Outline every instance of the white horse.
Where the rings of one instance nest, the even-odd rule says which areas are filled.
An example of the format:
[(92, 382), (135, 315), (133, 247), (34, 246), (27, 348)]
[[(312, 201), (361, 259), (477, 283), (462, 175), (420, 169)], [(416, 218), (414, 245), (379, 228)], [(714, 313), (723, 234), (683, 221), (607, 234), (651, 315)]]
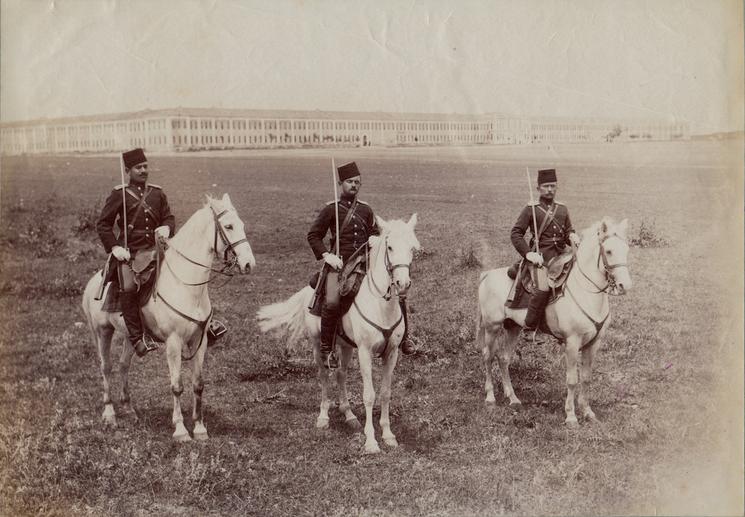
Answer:
[[(377, 222), (382, 235), (369, 237), (370, 257), (367, 271), (353, 305), (341, 320), (344, 334), (356, 344), (363, 383), (363, 397), (366, 414), (364, 430), (366, 437), (364, 448), (366, 453), (379, 453), (380, 449), (375, 437), (372, 416), (375, 392), (372, 380), (372, 355), (383, 357), (383, 371), (380, 392), (382, 438), (388, 446), (395, 447), (399, 444), (391, 430), (389, 413), (392, 375), (398, 357), (399, 345), (406, 329), (398, 298), (405, 297), (410, 285), (409, 270), (414, 251), (421, 248), (414, 232), (417, 218), (415, 213), (408, 222), (399, 220), (385, 221), (378, 217)], [(324, 367), (320, 358), (320, 317), (310, 314), (308, 307), (314, 290), (306, 286), (287, 300), (260, 308), (257, 315), (262, 331), (281, 330), (288, 336), (288, 344), (293, 344), (304, 336), (312, 340), (321, 388), (321, 405), (316, 427), (324, 429), (329, 427), (329, 370)], [(346, 373), (353, 351), (352, 345), (341, 339), (337, 339), (341, 352), (340, 366), (337, 370), (337, 381), (339, 388), (339, 409), (344, 413), (347, 425), (359, 430), (360, 424), (350, 407), (346, 386)]]
[[(616, 225), (609, 217), (583, 231), (583, 237), (576, 253), (576, 261), (567, 278), (564, 295), (547, 306), (546, 321), (551, 332), (565, 344), (567, 397), (565, 402), (566, 424), (573, 427), (578, 425), (574, 402), (575, 390), (579, 382), (578, 404), (582, 416), (589, 420), (597, 420), (590, 406), (587, 393), (591, 379), (593, 358), (601, 338), (610, 321), (609, 292), (623, 294), (633, 286), (626, 262), (629, 248), (627, 241), (627, 219)], [(486, 403), (495, 403), (492, 375), (492, 359), (497, 356), (504, 394), (513, 406), (519, 407), (521, 403), (513, 389), (509, 371), (519, 327), (524, 324), (527, 309), (511, 309), (505, 305), (513, 280), (508, 277), (506, 267), (482, 273), (479, 287), (476, 344), (482, 347), (486, 373)], [(581, 352), (581, 367), (578, 378), (578, 360)]]
[[(175, 427), (173, 438), (178, 441), (187, 441), (191, 439), (183, 423), (180, 400), (183, 389), (181, 374), (182, 351), (186, 350), (194, 361), (192, 370), (194, 439), (204, 440), (208, 437), (203, 418), (202, 396), (204, 385), (202, 373), (207, 346), (207, 327), (212, 317), (212, 308), (208, 294), (208, 287), (214, 259), (219, 257), (227, 264), (237, 264), (241, 273), (246, 273), (255, 267), (255, 260), (241, 220), (226, 193), (221, 199), (207, 198), (206, 204), (192, 215), (174, 237), (169, 240), (155, 288), (156, 296), (151, 296), (141, 311), (144, 326), (154, 336), (165, 343), (173, 398), (173, 423)], [(110, 354), (112, 336), (116, 330), (126, 336), (127, 331), (120, 313), (102, 312), (103, 300), (94, 299), (103, 277), (100, 270), (89, 280), (83, 296), (82, 305), (99, 354), (104, 388), (104, 407), (103, 418), (106, 423), (115, 426), (116, 417), (110, 394), (110, 380), (112, 369)], [(128, 388), (128, 373), (134, 349), (125, 340), (120, 360), (120, 371), (122, 379), (121, 403), (125, 412), (133, 413)]]

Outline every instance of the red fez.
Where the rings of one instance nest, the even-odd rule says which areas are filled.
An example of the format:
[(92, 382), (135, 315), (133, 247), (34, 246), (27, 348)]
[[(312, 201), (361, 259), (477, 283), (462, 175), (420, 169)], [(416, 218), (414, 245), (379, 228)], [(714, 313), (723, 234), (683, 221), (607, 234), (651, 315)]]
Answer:
[(360, 173), (355, 162), (349, 162), (349, 163), (342, 165), (337, 168), (340, 183), (347, 179), (355, 177), (360, 176)]
[(142, 163), (147, 162), (147, 159), (142, 148), (137, 148), (130, 151), (124, 152), (122, 156), (124, 163), (125, 169), (130, 169), (135, 166)]
[(545, 169), (538, 171), (538, 179), (537, 183), (540, 185), (546, 183), (553, 183), (557, 182), (556, 172), (555, 169)]

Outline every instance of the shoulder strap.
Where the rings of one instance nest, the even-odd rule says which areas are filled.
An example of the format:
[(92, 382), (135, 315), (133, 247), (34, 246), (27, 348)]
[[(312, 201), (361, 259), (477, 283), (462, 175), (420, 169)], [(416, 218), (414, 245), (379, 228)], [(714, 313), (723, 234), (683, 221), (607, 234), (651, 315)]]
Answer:
[[(550, 223), (550, 222), (554, 220), (555, 211), (557, 205), (553, 204), (545, 213), (544, 219), (538, 231), (537, 239), (540, 239), (540, 237)], [(543, 207), (538, 207), (541, 208)]]
[(358, 202), (356, 198), (355, 199), (352, 204), (348, 210), (346, 215), (343, 221), (339, 231), (340, 235), (349, 223), (357, 207)]

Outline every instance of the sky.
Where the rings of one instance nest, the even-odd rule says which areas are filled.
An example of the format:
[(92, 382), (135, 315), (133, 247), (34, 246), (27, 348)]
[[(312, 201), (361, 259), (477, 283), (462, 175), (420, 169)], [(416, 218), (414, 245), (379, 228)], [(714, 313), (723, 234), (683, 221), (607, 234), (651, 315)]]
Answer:
[(743, 129), (743, 0), (572, 0), (419, 1), (251, 0), (0, 0), (0, 120), (7, 121), (181, 107), (461, 113), (503, 113), (509, 115), (655, 119), (690, 122), (693, 133)]

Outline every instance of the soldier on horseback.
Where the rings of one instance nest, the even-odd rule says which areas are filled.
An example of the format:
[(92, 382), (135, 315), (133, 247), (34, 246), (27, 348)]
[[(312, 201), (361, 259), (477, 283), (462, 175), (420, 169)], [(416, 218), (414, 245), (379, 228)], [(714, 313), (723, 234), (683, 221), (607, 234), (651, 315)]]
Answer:
[[(140, 315), (138, 288), (132, 267), (132, 263), (137, 255), (153, 249), (156, 243), (156, 238), (169, 238), (175, 231), (175, 219), (170, 210), (167, 198), (160, 186), (148, 182), (148, 162), (143, 150), (138, 148), (122, 154), (124, 172), (130, 177), (127, 185), (121, 184), (116, 186), (107, 199), (97, 222), (97, 232), (105, 248), (117, 261), (118, 274), (122, 314), (129, 336), (129, 341), (140, 358), (158, 347), (145, 333)], [(114, 231), (115, 224), (118, 229), (118, 237)]]
[[(337, 167), (338, 178), (337, 182), (342, 191), (337, 201), (330, 201), (319, 212), (307, 235), (307, 239), (316, 258), (325, 260), (325, 285), (318, 285), (317, 289), (325, 288), (325, 298), (321, 313), (320, 349), (322, 363), (329, 369), (338, 368), (338, 360), (334, 351), (334, 346), (337, 324), (341, 315), (339, 281), (342, 267), (359, 248), (367, 245), (369, 236), (380, 234), (371, 206), (357, 198), (361, 184), (360, 172), (354, 161)], [(404, 354), (414, 353), (410, 343), (406, 342), (400, 347)], [(338, 256), (333, 250), (337, 229), (339, 233), (338, 242)], [(329, 247), (323, 242), (328, 231), (332, 233)]]
[[(539, 193), (539, 200), (530, 204), (523, 209), (511, 231), (511, 242), (520, 255), (534, 267), (535, 290), (530, 299), (524, 326), (520, 334), (521, 344), (539, 343), (543, 340), (538, 334), (538, 328), (550, 295), (545, 265), (552, 259), (562, 253), (567, 245), (578, 245), (580, 240), (572, 225), (567, 206), (554, 200), (557, 187), (556, 169), (538, 170), (537, 189)], [(529, 228), (531, 232), (531, 239), (529, 244), (523, 239)]]

